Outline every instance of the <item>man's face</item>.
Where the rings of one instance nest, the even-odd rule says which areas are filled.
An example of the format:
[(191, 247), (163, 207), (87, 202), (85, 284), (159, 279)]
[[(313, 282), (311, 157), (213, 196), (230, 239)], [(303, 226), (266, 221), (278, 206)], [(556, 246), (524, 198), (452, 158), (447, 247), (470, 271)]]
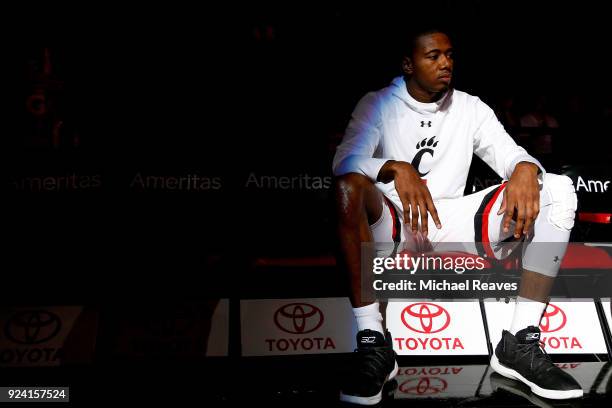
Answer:
[(429, 93), (436, 93), (446, 91), (449, 87), (452, 78), (453, 64), (454, 66), (452, 45), (448, 36), (442, 33), (435, 33), (421, 36), (417, 40), (412, 58), (404, 60), (404, 71), (411, 76), (410, 80), (414, 82), (419, 88)]

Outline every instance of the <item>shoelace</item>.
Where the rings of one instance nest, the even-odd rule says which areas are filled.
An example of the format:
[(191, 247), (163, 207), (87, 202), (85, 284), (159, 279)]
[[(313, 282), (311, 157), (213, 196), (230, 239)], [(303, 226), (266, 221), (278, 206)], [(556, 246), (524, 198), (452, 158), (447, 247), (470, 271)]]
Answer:
[(529, 354), (531, 355), (530, 360), (530, 366), (533, 370), (534, 365), (534, 361), (536, 360), (542, 363), (548, 363), (552, 366), (554, 365), (551, 358), (547, 353), (541, 346), (539, 342), (534, 342), (526, 344), (517, 344), (517, 350), (522, 352), (519, 358), (523, 358)]

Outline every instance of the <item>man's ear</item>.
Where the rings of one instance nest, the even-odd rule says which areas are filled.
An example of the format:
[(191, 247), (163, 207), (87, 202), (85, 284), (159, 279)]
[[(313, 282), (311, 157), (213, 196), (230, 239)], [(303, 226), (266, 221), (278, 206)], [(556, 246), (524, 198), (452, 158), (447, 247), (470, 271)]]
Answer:
[(402, 69), (405, 75), (412, 75), (413, 73), (413, 66), (411, 58), (404, 56), (402, 62)]

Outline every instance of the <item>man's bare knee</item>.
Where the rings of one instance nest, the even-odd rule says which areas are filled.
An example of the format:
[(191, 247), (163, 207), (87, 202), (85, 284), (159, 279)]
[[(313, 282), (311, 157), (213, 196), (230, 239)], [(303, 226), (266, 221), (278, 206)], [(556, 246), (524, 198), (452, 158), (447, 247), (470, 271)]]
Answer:
[(340, 215), (349, 216), (353, 217), (355, 213), (361, 210), (365, 210), (367, 214), (370, 224), (376, 221), (380, 216), (382, 212), (382, 194), (375, 186), (370, 179), (363, 175), (355, 173), (349, 173), (335, 178), (335, 191), (337, 206)]
[(355, 173), (349, 173), (342, 175), (335, 178), (336, 186), (337, 190), (340, 191), (355, 192), (364, 189), (373, 184), (369, 178), (361, 174)]

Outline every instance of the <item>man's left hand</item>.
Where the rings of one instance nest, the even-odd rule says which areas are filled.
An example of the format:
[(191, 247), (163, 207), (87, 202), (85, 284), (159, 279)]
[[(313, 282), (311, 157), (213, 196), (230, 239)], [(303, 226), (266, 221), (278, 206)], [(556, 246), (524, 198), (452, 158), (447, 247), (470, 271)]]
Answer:
[(520, 238), (521, 234), (527, 234), (538, 215), (540, 210), (540, 191), (537, 176), (539, 169), (537, 165), (527, 162), (520, 162), (516, 166), (505, 189), (502, 203), (498, 215), (505, 213), (502, 223), (504, 232), (508, 232), (510, 227), (510, 222), (516, 215), (516, 222), (514, 233), (514, 238)]

